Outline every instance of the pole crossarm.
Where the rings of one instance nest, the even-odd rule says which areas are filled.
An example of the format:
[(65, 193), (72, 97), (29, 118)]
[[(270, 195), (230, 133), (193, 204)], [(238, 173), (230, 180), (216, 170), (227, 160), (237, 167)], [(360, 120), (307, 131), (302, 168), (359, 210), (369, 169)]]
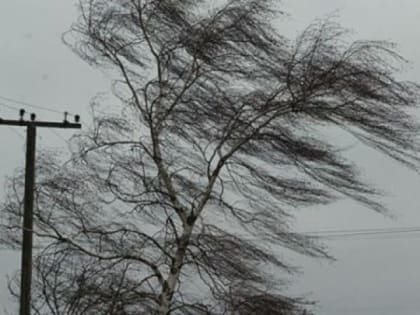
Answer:
[(78, 129), (82, 128), (80, 123), (72, 123), (67, 121), (59, 122), (36, 121), (15, 120), (1, 119), (0, 117), (0, 125), (19, 126), (29, 126), (38, 127), (57, 128)]

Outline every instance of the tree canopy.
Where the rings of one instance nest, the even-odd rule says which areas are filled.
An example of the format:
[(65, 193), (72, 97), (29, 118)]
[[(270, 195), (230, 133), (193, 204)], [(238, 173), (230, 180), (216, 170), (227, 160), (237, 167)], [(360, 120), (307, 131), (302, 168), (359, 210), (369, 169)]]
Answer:
[[(331, 203), (341, 197), (351, 198), (376, 211), (386, 210), (377, 200), (377, 190), (363, 182), (355, 164), (345, 159), (338, 144), (327, 139), (322, 131), (341, 128), (369, 146), (414, 169), (419, 165), (419, 125), (409, 111), (418, 105), (419, 85), (399, 80), (395, 76), (405, 61), (387, 41), (349, 41), (348, 32), (332, 20), (316, 21), (295, 40), (286, 39), (272, 21), (281, 13), (272, 0), (230, 0), (217, 2), (202, 0), (80, 0), (80, 18), (63, 39), (85, 62), (111, 73), (115, 78), (112, 90), (118, 100), (111, 113), (98, 112), (95, 104), (92, 127), (72, 140), (73, 158), (64, 164), (49, 154), (41, 154), (38, 163), (34, 234), (38, 242), (33, 309), (40, 314), (274, 314), (282, 315), (307, 314), (305, 300), (287, 296), (283, 289), (282, 274), (294, 271), (270, 245), (279, 246), (313, 257), (328, 257), (326, 250), (314, 237), (293, 232), (290, 227), (293, 209)], [(20, 242), (22, 177), (17, 176), (11, 183), (9, 196), (2, 208), (2, 242), (16, 247)]]

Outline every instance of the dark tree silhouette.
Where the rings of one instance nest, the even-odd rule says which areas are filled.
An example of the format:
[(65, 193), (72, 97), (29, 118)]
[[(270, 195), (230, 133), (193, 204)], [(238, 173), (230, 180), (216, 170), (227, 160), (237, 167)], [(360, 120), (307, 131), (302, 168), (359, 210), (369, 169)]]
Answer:
[[(278, 15), (273, 1), (263, 0), (194, 1), (190, 0), (80, 0), (80, 19), (64, 37), (66, 43), (83, 59), (93, 66), (110, 71), (116, 80), (112, 88), (119, 101), (112, 110), (121, 114), (95, 112), (92, 128), (73, 140), (73, 158), (63, 165), (46, 153), (38, 160), (35, 223), (37, 246), (33, 308), (40, 314), (309, 314), (304, 300), (286, 296), (283, 290), (284, 273), (295, 271), (269, 246), (279, 246), (312, 257), (328, 257), (325, 249), (315, 238), (290, 231), (292, 209), (330, 203), (340, 197), (351, 198), (379, 212), (386, 210), (377, 201), (377, 191), (362, 181), (355, 166), (344, 158), (338, 146), (322, 136), (324, 130), (343, 129), (368, 145), (413, 168), (418, 165), (419, 142), (416, 136), (420, 128), (411, 116), (410, 109), (415, 107), (419, 93), (417, 84), (398, 81), (394, 75), (404, 61), (387, 41), (349, 41), (347, 32), (330, 20), (315, 22), (294, 41), (282, 37), (271, 23)], [(17, 176), (11, 182), (9, 196), (2, 209), (2, 242), (18, 247), (20, 231), (22, 178)]]

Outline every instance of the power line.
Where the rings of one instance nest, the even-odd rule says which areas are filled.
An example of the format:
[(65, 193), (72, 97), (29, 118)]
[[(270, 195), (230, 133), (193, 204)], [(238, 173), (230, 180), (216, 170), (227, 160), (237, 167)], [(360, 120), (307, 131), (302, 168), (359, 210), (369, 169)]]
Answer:
[(325, 239), (329, 239), (333, 240), (340, 239), (382, 239), (413, 238), (420, 237), (420, 227), (404, 227), (400, 228), (391, 228), (369, 229), (340, 230), (320, 231), (316, 231), (308, 233), (301, 233), (308, 236), (310, 236)]
[[(34, 108), (43, 110), (51, 112), (56, 113), (62, 114), (63, 112), (49, 108), (49, 107), (39, 105), (23, 101), (18, 100), (0, 95), (0, 99), (17, 104), (22, 105), (28, 106)], [(5, 103), (0, 103), (0, 105), (13, 109), (19, 109), (13, 106), (4, 104)], [(71, 116), (75, 116), (75, 114), (69, 113), (67, 113)]]
[(420, 226), (413, 226), (409, 227), (405, 227), (383, 228), (377, 228), (355, 229), (344, 229), (328, 230), (324, 230), (305, 232), (301, 232), (305, 234), (322, 235), (330, 235), (348, 233), (361, 233), (382, 232), (403, 232), (417, 230), (415, 231), (420, 230)]
[(2, 106), (12, 110), (20, 110), (14, 106), (8, 105), (4, 103), (0, 102), (0, 106)]
[(56, 137), (65, 142), (68, 144), (69, 144), (69, 140), (60, 135), (59, 133), (52, 129), (48, 129), (48, 131), (49, 131), (56, 136)]
[[(68, 140), (63, 137), (53, 129), (47, 129), (52, 133), (58, 138), (68, 143)], [(19, 110), (17, 107), (6, 104), (2, 102), (0, 102), (0, 106), (3, 106), (9, 109), (15, 110)], [(18, 135), (22, 138), (24, 138), (23, 135), (20, 134), (15, 130), (11, 127), (8, 128), (14, 132), (14, 133)], [(54, 110), (50, 110), (50, 111), (58, 113), (61, 113), (59, 112)], [(2, 99), (5, 97), (0, 96), (0, 99)]]
[[(402, 227), (400, 228), (385, 228), (359, 229), (337, 230), (329, 230), (306, 232), (290, 232), (291, 237), (293, 235), (307, 237), (322, 240), (358, 240), (387, 239), (403, 239), (416, 238), (420, 237), (420, 227)], [(237, 236), (254, 241), (261, 240), (257, 237), (251, 237), (244, 235), (238, 235)], [(286, 239), (288, 233), (284, 233)], [(269, 238), (270, 238), (270, 235), (265, 235)]]
[[(49, 107), (38, 105), (31, 103), (26, 102), (7, 97), (1, 96), (0, 94), (0, 99), (17, 104), (27, 106), (34, 108), (43, 110), (54, 113), (63, 114), (63, 112), (49, 108)], [(8, 104), (7, 104), (0, 102), (0, 106), (3, 106), (10, 109), (16, 110), (20, 110), (21, 108)], [(109, 114), (108, 112), (95, 109), (94, 112), (106, 115), (110, 115)], [(75, 117), (79, 115), (69, 112), (66, 111), (67, 115)]]
[(363, 233), (380, 232), (378, 233), (387, 232), (406, 232), (415, 230), (416, 231), (420, 230), (420, 226), (413, 226), (409, 227), (405, 227), (383, 228), (377, 228), (355, 229), (347, 229), (327, 230), (323, 230), (311, 232), (304, 232), (307, 234), (328, 234), (349, 233)]
[(25, 139), (23, 135), (11, 127), (8, 127), (9, 131), (10, 130), (18, 136), (23, 139)]

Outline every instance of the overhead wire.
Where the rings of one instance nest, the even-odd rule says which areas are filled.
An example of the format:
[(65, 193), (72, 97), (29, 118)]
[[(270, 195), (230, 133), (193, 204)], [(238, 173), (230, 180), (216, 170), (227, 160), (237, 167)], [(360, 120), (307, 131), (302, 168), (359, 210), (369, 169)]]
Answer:
[[(329, 230), (323, 230), (307, 232), (303, 231), (293, 232), (289, 232), (291, 236), (295, 235), (296, 236), (308, 237), (317, 240), (366, 240), (381, 239), (385, 240), (392, 239), (412, 239), (420, 237), (420, 226), (413, 226), (411, 227), (385, 228), (357, 229)], [(258, 236), (254, 235), (237, 234), (236, 236), (253, 241), (259, 241), (265, 238), (272, 239), (269, 234), (262, 235)], [(287, 238), (288, 232), (285, 232), (283, 237)]]
[(24, 135), (23, 135), (13, 128), (9, 126), (7, 126), (10, 131), (11, 131), (18, 136), (23, 139), (25, 139)]
[[(64, 114), (62, 113), (64, 112), (53, 109), (52, 109), (48, 107), (35, 104), (24, 101), (18, 100), (13, 98), (7, 97), (0, 95), (0, 99), (4, 100), (5, 101), (12, 102), (12, 103), (26, 106), (51, 112), (60, 114)], [(5, 103), (1, 103), (1, 105), (6, 107), (14, 109), (18, 109), (18, 108), (13, 106), (4, 104)], [(69, 116), (76, 116), (75, 114), (68, 112), (67, 112)]]
[(420, 228), (420, 226), (413, 226), (409, 227), (389, 227), (373, 228), (369, 228), (339, 229), (327, 229), (321, 230), (307, 231), (304, 233), (317, 233), (328, 234), (332, 233), (332, 234), (336, 233), (353, 232), (377, 231), (401, 230), (414, 229)]
[(52, 133), (58, 138), (66, 142), (68, 142), (68, 140), (66, 139), (57, 132), (56, 131), (52, 129), (47, 129)]
[(20, 110), (14, 106), (9, 105), (2, 102), (0, 102), (0, 106), (2, 106), (9, 109), (14, 110)]
[(394, 227), (377, 228), (355, 229), (344, 229), (328, 230), (324, 230), (305, 232), (305, 234), (328, 234), (335, 235), (333, 234), (351, 233), (382, 232), (403, 232), (415, 230), (420, 230), (420, 226), (413, 226), (409, 227)]
[(388, 228), (366, 229), (341, 230), (319, 231), (307, 232), (302, 234), (318, 238), (334, 240), (339, 239), (376, 239), (380, 238), (382, 239), (405, 238), (411, 238), (420, 237), (420, 227), (401, 227), (399, 228)]
[[(7, 97), (1, 96), (0, 94), (0, 99), (17, 104), (24, 105), (35, 108), (55, 113), (62, 114), (64, 114), (62, 112), (42, 106), (22, 101), (21, 101)], [(1, 102), (0, 101), (0, 106), (2, 106), (9, 109), (19, 111), (17, 110), (21, 110), (15, 106)], [(63, 137), (52, 129), (47, 129), (51, 132), (58, 138), (68, 143), (68, 140)], [(24, 138), (24, 136), (17, 132), (17, 131), (10, 127), (7, 127), (22, 138)], [(77, 116), (71, 113), (67, 112), (65, 112), (70, 116)]]

